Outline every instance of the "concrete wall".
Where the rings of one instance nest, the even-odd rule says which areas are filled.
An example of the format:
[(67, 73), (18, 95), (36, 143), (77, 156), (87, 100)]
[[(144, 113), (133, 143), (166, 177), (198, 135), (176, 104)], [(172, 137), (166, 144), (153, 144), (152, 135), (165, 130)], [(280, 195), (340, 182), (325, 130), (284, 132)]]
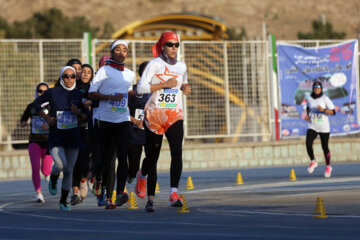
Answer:
[[(305, 146), (305, 139), (299, 140), (284, 140), (277, 142), (253, 143), (221, 144), (185, 144), (183, 150), (183, 170), (189, 170), (231, 168), (260, 167), (302, 165), (306, 166), (309, 162)], [(31, 167), (27, 150), (19, 150), (17, 151), (6, 151), (0, 152), (0, 179), (31, 178)], [(360, 138), (331, 138), (329, 146), (331, 153), (332, 163), (343, 162), (353, 162), (360, 161)], [(159, 160), (158, 169), (168, 171), (170, 167), (170, 153), (167, 144), (164, 144)], [(314, 142), (314, 151), (316, 159), (322, 164), (324, 164), (324, 158), (319, 139)]]

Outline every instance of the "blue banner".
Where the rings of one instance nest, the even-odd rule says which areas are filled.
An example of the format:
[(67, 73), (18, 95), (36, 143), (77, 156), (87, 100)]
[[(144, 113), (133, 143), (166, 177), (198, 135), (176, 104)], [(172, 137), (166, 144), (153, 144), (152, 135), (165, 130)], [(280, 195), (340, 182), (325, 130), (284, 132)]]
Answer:
[(281, 134), (283, 138), (301, 136), (305, 135), (309, 124), (304, 119), (306, 115), (307, 96), (311, 94), (313, 82), (318, 81), (322, 82), (324, 94), (329, 97), (335, 106), (336, 112), (336, 116), (329, 116), (331, 133), (336, 134), (344, 134), (359, 131), (357, 108), (357, 75), (356, 73), (358, 44), (356, 39), (344, 43), (315, 48), (306, 48), (296, 45), (292, 45), (281, 43), (277, 43), (278, 65), (278, 76), (280, 88), (281, 104)]

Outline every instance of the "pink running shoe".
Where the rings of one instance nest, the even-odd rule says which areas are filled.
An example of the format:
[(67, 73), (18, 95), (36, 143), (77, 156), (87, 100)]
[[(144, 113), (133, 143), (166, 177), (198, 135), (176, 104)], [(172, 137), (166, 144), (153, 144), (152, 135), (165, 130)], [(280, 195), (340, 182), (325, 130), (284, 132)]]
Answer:
[(140, 198), (144, 198), (146, 194), (147, 188), (147, 179), (141, 179), (140, 175), (140, 171), (139, 171), (136, 178), (137, 181), (135, 187), (135, 191), (136, 195)]
[(170, 196), (169, 201), (169, 205), (171, 205), (173, 207), (182, 207), (183, 205), (183, 200), (178, 196), (177, 192), (173, 192)]
[(307, 170), (309, 174), (311, 174), (315, 171), (314, 170), (318, 165), (316, 160), (315, 160), (311, 161), (311, 162)]
[(331, 177), (332, 168), (329, 164), (327, 167), (326, 165), (326, 171), (325, 169), (324, 177), (327, 178)]

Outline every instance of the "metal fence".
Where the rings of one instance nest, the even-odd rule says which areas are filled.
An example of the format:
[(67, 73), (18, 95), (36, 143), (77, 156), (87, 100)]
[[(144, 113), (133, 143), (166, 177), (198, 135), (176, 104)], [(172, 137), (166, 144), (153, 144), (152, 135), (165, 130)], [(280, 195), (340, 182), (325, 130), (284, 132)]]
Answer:
[[(271, 137), (270, 122), (270, 105), (268, 72), (268, 63), (269, 59), (266, 41), (223, 41), (219, 42), (199, 41), (182, 41), (179, 58), (187, 63), (188, 71), (188, 78), (192, 88), (192, 95), (184, 97), (185, 125), (185, 139), (217, 140), (235, 142), (248, 140), (265, 141)], [(0, 40), (0, 127), (0, 144), (26, 143), (30, 129), (19, 127), (20, 117), (28, 104), (33, 101), (35, 86), (41, 81), (52, 83), (58, 79), (60, 67), (64, 65), (70, 58), (78, 58), (87, 62), (87, 54), (84, 50), (85, 40)], [(137, 72), (138, 66), (144, 61), (149, 61), (152, 57), (151, 47), (155, 43), (151, 41), (129, 41), (129, 56), (125, 63), (127, 67)], [(112, 41), (93, 39), (91, 48), (94, 70), (98, 69), (97, 62), (101, 56), (109, 54), (109, 46)]]

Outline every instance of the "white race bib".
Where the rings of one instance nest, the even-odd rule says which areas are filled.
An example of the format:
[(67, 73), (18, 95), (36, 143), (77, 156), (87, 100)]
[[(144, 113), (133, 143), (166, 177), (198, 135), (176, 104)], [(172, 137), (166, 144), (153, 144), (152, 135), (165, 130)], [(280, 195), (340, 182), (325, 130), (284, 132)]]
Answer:
[(76, 128), (78, 123), (78, 121), (77, 116), (76, 116), (70, 111), (57, 111), (57, 128), (60, 129), (69, 129)]
[[(109, 100), (108, 103), (107, 110), (111, 112), (126, 112), (128, 108), (128, 94), (126, 93), (127, 94), (123, 94), (123, 97), (121, 101), (119, 101)], [(114, 93), (114, 95), (118, 94), (119, 93)]]
[(45, 134), (49, 133), (49, 129), (45, 130), (40, 126), (45, 123), (46, 124), (47, 124), (45, 120), (42, 117), (38, 116), (33, 116), (31, 120), (32, 129), (32, 133), (35, 134)]
[(136, 109), (135, 112), (134, 118), (138, 120), (143, 120), (144, 118), (144, 110), (142, 109)]
[(162, 89), (157, 92), (156, 100), (155, 102), (156, 108), (164, 108), (173, 109), (177, 108), (179, 100), (179, 90), (177, 89)]
[(317, 113), (310, 113), (310, 116), (311, 122), (316, 123), (320, 123), (324, 122), (324, 118), (327, 117), (323, 115), (325, 114)]

